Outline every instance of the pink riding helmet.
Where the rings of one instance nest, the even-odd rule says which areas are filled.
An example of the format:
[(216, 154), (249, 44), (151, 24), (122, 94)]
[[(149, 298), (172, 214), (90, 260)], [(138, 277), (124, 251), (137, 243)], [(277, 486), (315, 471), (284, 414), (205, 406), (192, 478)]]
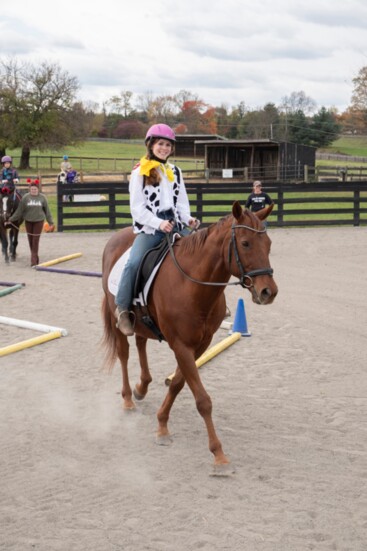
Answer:
[(174, 132), (168, 125), (164, 124), (156, 124), (152, 126), (151, 126), (147, 132), (145, 139), (145, 143), (152, 138), (163, 138), (168, 140), (172, 142), (176, 142), (176, 137)]
[(9, 162), (12, 163), (12, 158), (9, 156), (3, 156), (1, 160), (1, 163)]

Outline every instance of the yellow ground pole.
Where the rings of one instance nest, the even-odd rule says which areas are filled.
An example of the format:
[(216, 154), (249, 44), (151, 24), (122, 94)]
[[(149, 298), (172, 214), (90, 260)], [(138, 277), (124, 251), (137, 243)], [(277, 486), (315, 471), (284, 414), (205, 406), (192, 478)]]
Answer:
[[(196, 365), (198, 369), (214, 357), (237, 341), (241, 339), (241, 332), (234, 332), (234, 333), (207, 350), (196, 360)], [(168, 387), (174, 376), (175, 372), (169, 376), (165, 379), (165, 383)]]
[(0, 348), (0, 357), (22, 350), (28, 348), (38, 345), (43, 343), (63, 336), (62, 331), (53, 331), (27, 340)]
[(42, 263), (41, 263), (36, 266), (45, 267), (52, 266), (52, 265), (67, 261), (82, 256), (82, 253), (75, 253), (73, 254), (72, 254)]

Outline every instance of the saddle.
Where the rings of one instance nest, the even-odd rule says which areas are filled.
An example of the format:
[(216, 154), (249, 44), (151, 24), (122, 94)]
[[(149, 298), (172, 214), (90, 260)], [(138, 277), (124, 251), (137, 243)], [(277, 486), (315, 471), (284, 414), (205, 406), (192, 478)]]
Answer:
[[(147, 301), (150, 289), (153, 282), (164, 259), (168, 252), (168, 243), (167, 239), (163, 239), (163, 241), (156, 247), (147, 251), (143, 257), (140, 264), (134, 286), (134, 298), (133, 303), (136, 309), (136, 315), (157, 337), (160, 341), (165, 340), (163, 335), (158, 327), (152, 319), (148, 310)], [(116, 297), (118, 286), (124, 266), (130, 254), (129, 248), (117, 261), (111, 271), (108, 280), (108, 290)], [(172, 237), (172, 242), (181, 237), (180, 233), (175, 233)]]
[(168, 251), (168, 243), (166, 239), (163, 239), (161, 243), (154, 248), (147, 251), (143, 257), (140, 264), (135, 283), (134, 290), (134, 297), (138, 297), (143, 291), (155, 267), (159, 265), (162, 262)]

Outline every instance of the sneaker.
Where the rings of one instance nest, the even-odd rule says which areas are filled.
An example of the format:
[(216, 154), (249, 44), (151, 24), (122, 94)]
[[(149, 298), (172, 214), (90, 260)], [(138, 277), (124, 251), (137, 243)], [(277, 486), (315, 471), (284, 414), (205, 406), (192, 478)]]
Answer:
[(129, 311), (127, 310), (121, 310), (118, 306), (115, 311), (115, 316), (117, 319), (116, 326), (123, 334), (127, 336), (131, 336), (134, 334), (134, 330), (130, 320)]

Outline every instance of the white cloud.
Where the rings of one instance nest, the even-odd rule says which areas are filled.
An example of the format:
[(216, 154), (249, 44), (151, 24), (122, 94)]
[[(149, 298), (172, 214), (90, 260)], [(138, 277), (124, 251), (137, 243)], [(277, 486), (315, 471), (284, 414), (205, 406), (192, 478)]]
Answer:
[(91, 0), (86, 4), (68, 0), (50, 5), (46, 0), (33, 0), (31, 10), (26, 0), (12, 0), (0, 22), (0, 57), (12, 56), (36, 63), (45, 60), (57, 62), (80, 82), (82, 99), (102, 102), (123, 90), (131, 90), (137, 96), (149, 91), (156, 95), (175, 93), (182, 89), (190, 90), (209, 104), (234, 106), (243, 100), (248, 107), (259, 107), (268, 102), (279, 103), (284, 96), (302, 90), (321, 106), (336, 106), (341, 112), (349, 105), (352, 91), (352, 80), (367, 62), (365, 31), (367, 24), (367, 7), (362, 0), (326, 0), (321, 3), (314, 0), (264, 0), (260, 3), (247, 0), (190, 0), (174, 3), (164, 0), (154, 3), (147, 0), (136, 0), (127, 6), (119, 0)]

